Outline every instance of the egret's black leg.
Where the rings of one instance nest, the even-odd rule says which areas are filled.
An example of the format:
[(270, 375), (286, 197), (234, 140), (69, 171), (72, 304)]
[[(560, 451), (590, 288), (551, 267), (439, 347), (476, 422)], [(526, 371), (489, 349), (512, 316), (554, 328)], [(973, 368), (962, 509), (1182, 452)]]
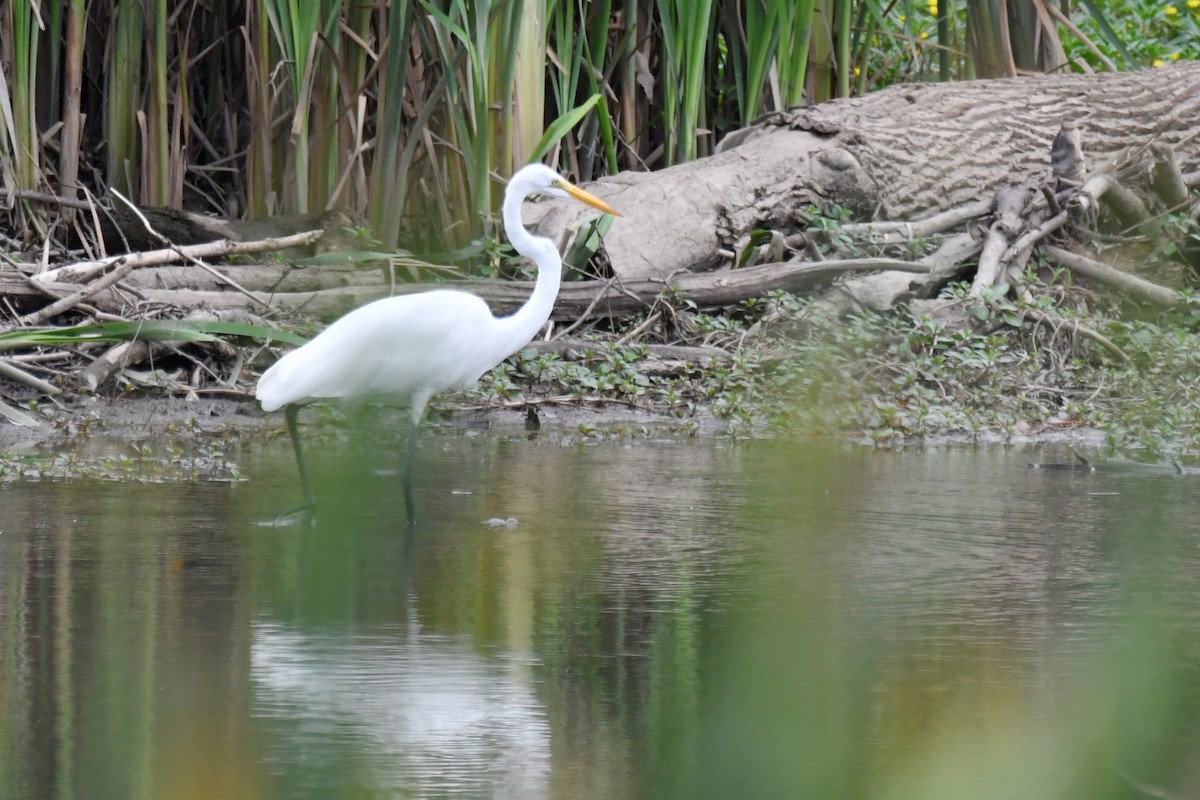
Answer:
[(411, 427), (406, 447), (402, 478), (403, 492), (406, 506), (407, 520), (409, 527), (415, 526), (416, 518), (412, 490), (413, 464), (416, 445), (419, 429), (419, 421), (414, 421)]
[(303, 455), (297, 424), (298, 407), (290, 405), (285, 408), (287, 423), (304, 492), (305, 502), (298, 506), (287, 509), (276, 514), (272, 523), (264, 523), (275, 526), (292, 525), (298, 521), (303, 524), (312, 525), (315, 521), (315, 496), (312, 489)]
[(286, 409), (286, 419), (289, 432), (292, 442), (305, 498), (305, 508), (311, 510), (315, 509), (315, 497), (302, 451), (302, 447), (297, 425), (297, 419), (299, 407), (295, 405), (289, 405)]

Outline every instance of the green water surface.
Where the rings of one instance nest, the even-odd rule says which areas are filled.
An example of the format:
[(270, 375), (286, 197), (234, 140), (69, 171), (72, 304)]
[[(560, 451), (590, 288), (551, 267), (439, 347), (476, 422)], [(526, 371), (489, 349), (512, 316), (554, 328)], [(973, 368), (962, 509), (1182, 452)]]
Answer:
[(1053, 451), (954, 448), (885, 452), (839, 444), (710, 440), (432, 433), (419, 448), (418, 527), (408, 530), (398, 483), (400, 443), (386, 441), (317, 446), (311, 455), (321, 508), (314, 527), (263, 525), (300, 497), (289, 448), (247, 445), (235, 454), (241, 481), (11, 480), (0, 485), (0, 798), (1102, 798), (1200, 795), (1200, 522), (1197, 477), (1031, 472), (1028, 460), (1070, 460)]

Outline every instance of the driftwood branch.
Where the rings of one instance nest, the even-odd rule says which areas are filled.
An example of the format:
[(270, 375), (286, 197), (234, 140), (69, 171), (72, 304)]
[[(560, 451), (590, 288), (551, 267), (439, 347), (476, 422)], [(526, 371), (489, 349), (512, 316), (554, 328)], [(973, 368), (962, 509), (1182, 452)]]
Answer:
[(1056, 246), (1046, 246), (1043, 251), (1058, 264), (1066, 267), (1079, 276), (1125, 293), (1135, 298), (1165, 307), (1173, 307), (1181, 305), (1183, 301), (1180, 295), (1172, 290), (1110, 266), (1096, 260)]
[(877, 244), (897, 244), (916, 239), (927, 238), (931, 236), (953, 230), (972, 220), (987, 216), (992, 210), (993, 203), (991, 199), (982, 199), (915, 221), (900, 221), (861, 223), (853, 223), (839, 227), (839, 233), (857, 238), (865, 238)]
[(1008, 247), (1009, 241), (1021, 231), (1021, 217), (1029, 192), (1024, 186), (1006, 185), (996, 190), (995, 217), (984, 243), (975, 278), (970, 291), (971, 296), (978, 297), (984, 289), (997, 283), (1003, 274), (1001, 260)]
[[(617, 316), (639, 312), (665, 292), (708, 309), (737, 304), (745, 299), (776, 291), (801, 292), (842, 275), (865, 271), (888, 270), (927, 274), (930, 265), (889, 258), (863, 258), (761, 265), (737, 270), (681, 274), (669, 281), (647, 280), (621, 282), (585, 281), (563, 283), (552, 317), (558, 321)], [(438, 288), (456, 288), (479, 295), (499, 314), (511, 313), (528, 299), (534, 284), (528, 281), (480, 280), (424, 284), (398, 284), (392, 287), (380, 283), (295, 292), (250, 292), (252, 301), (283, 313), (301, 311), (328, 320), (368, 301), (392, 294), (410, 294)], [(185, 308), (204, 307), (217, 310), (246, 308), (247, 302), (239, 293), (223, 290), (162, 289), (138, 286), (144, 301)], [(119, 308), (123, 300), (109, 287), (93, 294), (91, 299), (102, 307)], [(60, 297), (84, 289), (79, 284), (45, 283), (42, 288)]]
[(153, 343), (140, 340), (117, 343), (106, 350), (79, 373), (76, 379), (80, 386), (88, 391), (93, 392), (115, 374), (127, 366), (144, 362), (154, 354), (166, 350), (166, 345), (157, 342)]
[(21, 369), (7, 360), (0, 360), (0, 376), (28, 386), (48, 396), (54, 396), (62, 393), (60, 388), (32, 375), (26, 371)]
[[(63, 313), (89, 298), (111, 287), (131, 272), (134, 267), (129, 262), (119, 264), (116, 268), (96, 281), (85, 285), (37, 311), (21, 317), (19, 321), (26, 325), (37, 325)], [(30, 282), (51, 296), (57, 296), (50, 288), (32, 278)]]
[(161, 249), (117, 256), (91, 261), (77, 262), (37, 274), (32, 277), (34, 281), (47, 284), (56, 283), (78, 283), (89, 280), (115, 266), (129, 264), (132, 269), (162, 265), (193, 259), (216, 259), (235, 255), (283, 250), (311, 245), (321, 238), (323, 231), (314, 230), (290, 236), (249, 242), (238, 242), (230, 240), (221, 240), (198, 245), (174, 246)]

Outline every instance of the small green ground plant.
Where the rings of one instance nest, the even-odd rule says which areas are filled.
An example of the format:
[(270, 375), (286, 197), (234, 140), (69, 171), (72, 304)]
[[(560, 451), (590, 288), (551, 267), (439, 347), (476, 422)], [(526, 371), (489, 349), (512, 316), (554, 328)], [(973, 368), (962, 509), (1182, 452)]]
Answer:
[[(1080, 4), (1071, 17), (1101, 53), (1112, 61), (1127, 68), (1151, 66), (1158, 67), (1179, 59), (1192, 60), (1200, 57), (1200, 0), (1176, 0), (1172, 2), (1160, 2), (1156, 0), (1138, 0), (1137, 2), (1103, 3), (1103, 15), (1089, 14), (1085, 4)], [(1097, 69), (1103, 69), (1104, 65), (1081, 39), (1065, 36), (1063, 44), (1069, 59), (1090, 64)]]
[[(1030, 286), (1036, 301), (1011, 299), (1002, 286), (978, 299), (969, 298), (965, 285), (953, 285), (941, 298), (957, 311), (951, 321), (911, 312), (835, 314), (821, 300), (778, 293), (717, 316), (682, 310), (697, 337), (718, 328), (741, 344), (734, 354), (661, 371), (649, 348), (598, 343), (566, 356), (525, 350), (486, 377), (468, 399), (486, 405), (546, 401), (582, 405), (611, 402), (687, 419), (703, 409), (724, 420), (730, 435), (851, 435), (882, 446), (935, 437), (1002, 441), (1086, 427), (1104, 432), (1111, 449), (1157, 456), (1182, 456), (1200, 451), (1200, 322), (1200, 304), (1152, 318), (1126, 320), (1072, 309), (1081, 291), (1052, 283)], [(1079, 332), (1096, 329), (1124, 358)]]

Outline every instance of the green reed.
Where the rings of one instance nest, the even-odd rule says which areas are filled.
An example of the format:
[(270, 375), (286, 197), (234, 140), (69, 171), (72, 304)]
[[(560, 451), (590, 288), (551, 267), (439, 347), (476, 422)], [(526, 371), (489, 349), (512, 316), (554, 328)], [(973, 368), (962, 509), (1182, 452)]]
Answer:
[[(583, 182), (622, 169), (646, 169), (707, 154), (725, 133), (769, 111), (871, 90), (888, 81), (967, 78), (1030, 48), (1010, 42), (1012, 36), (1038, 37), (1041, 54), (1058, 54), (1057, 32), (1025, 2), (1010, 2), (1016, 21), (1005, 34), (995, 1), (771, 0), (398, 0), (384, 5), (336, 0), (250, 0), (231, 12), (221, 4), (184, 6), (164, 0), (72, 0), (60, 4), (21, 0), (0, 5), (4, 73), (0, 81), (0, 175), (6, 187), (54, 189), (70, 195), (78, 183), (99, 197), (110, 186), (148, 205), (182, 206), (233, 216), (345, 210), (364, 218), (385, 247), (420, 239), (435, 250), (480, 240), (507, 174), (531, 159), (546, 159)], [(1116, 35), (1099, 14), (1108, 6), (1091, 0), (1085, 4), (1110, 47)]]
[[(289, 207), (300, 213), (311, 211), (310, 191), (314, 166), (309, 163), (313, 143), (310, 128), (314, 106), (331, 99), (321, 93), (327, 84), (317, 79), (322, 67), (328, 63), (322, 49), (322, 42), (332, 41), (342, 9), (342, 0), (324, 0), (320, 2), (303, 2), (299, 0), (261, 0), (287, 71), (291, 92), (290, 102), (291, 122), (288, 138), (288, 164), (284, 179), (289, 190), (285, 195)], [(316, 168), (328, 167), (328, 159), (319, 159)], [(335, 146), (337, 140), (327, 141), (326, 150)], [(321, 136), (333, 133), (322, 128)]]
[(36, 116), (36, 101), (38, 90), (38, 57), (41, 40), (40, 29), (42, 22), (35, 6), (20, 2), (8, 4), (7, 22), (11, 32), (12, 62), (6, 107), (6, 112), (10, 109), (8, 125), (10, 129), (12, 171), (15, 184), (22, 188), (34, 188), (38, 183), (40, 175), (41, 152)]
[(662, 123), (666, 160), (669, 164), (695, 159), (699, 153), (698, 138), (707, 118), (702, 102), (705, 88), (705, 66), (708, 61), (714, 3), (709, 0), (656, 0), (662, 32), (661, 44), (662, 70), (660, 85), (662, 93)]

